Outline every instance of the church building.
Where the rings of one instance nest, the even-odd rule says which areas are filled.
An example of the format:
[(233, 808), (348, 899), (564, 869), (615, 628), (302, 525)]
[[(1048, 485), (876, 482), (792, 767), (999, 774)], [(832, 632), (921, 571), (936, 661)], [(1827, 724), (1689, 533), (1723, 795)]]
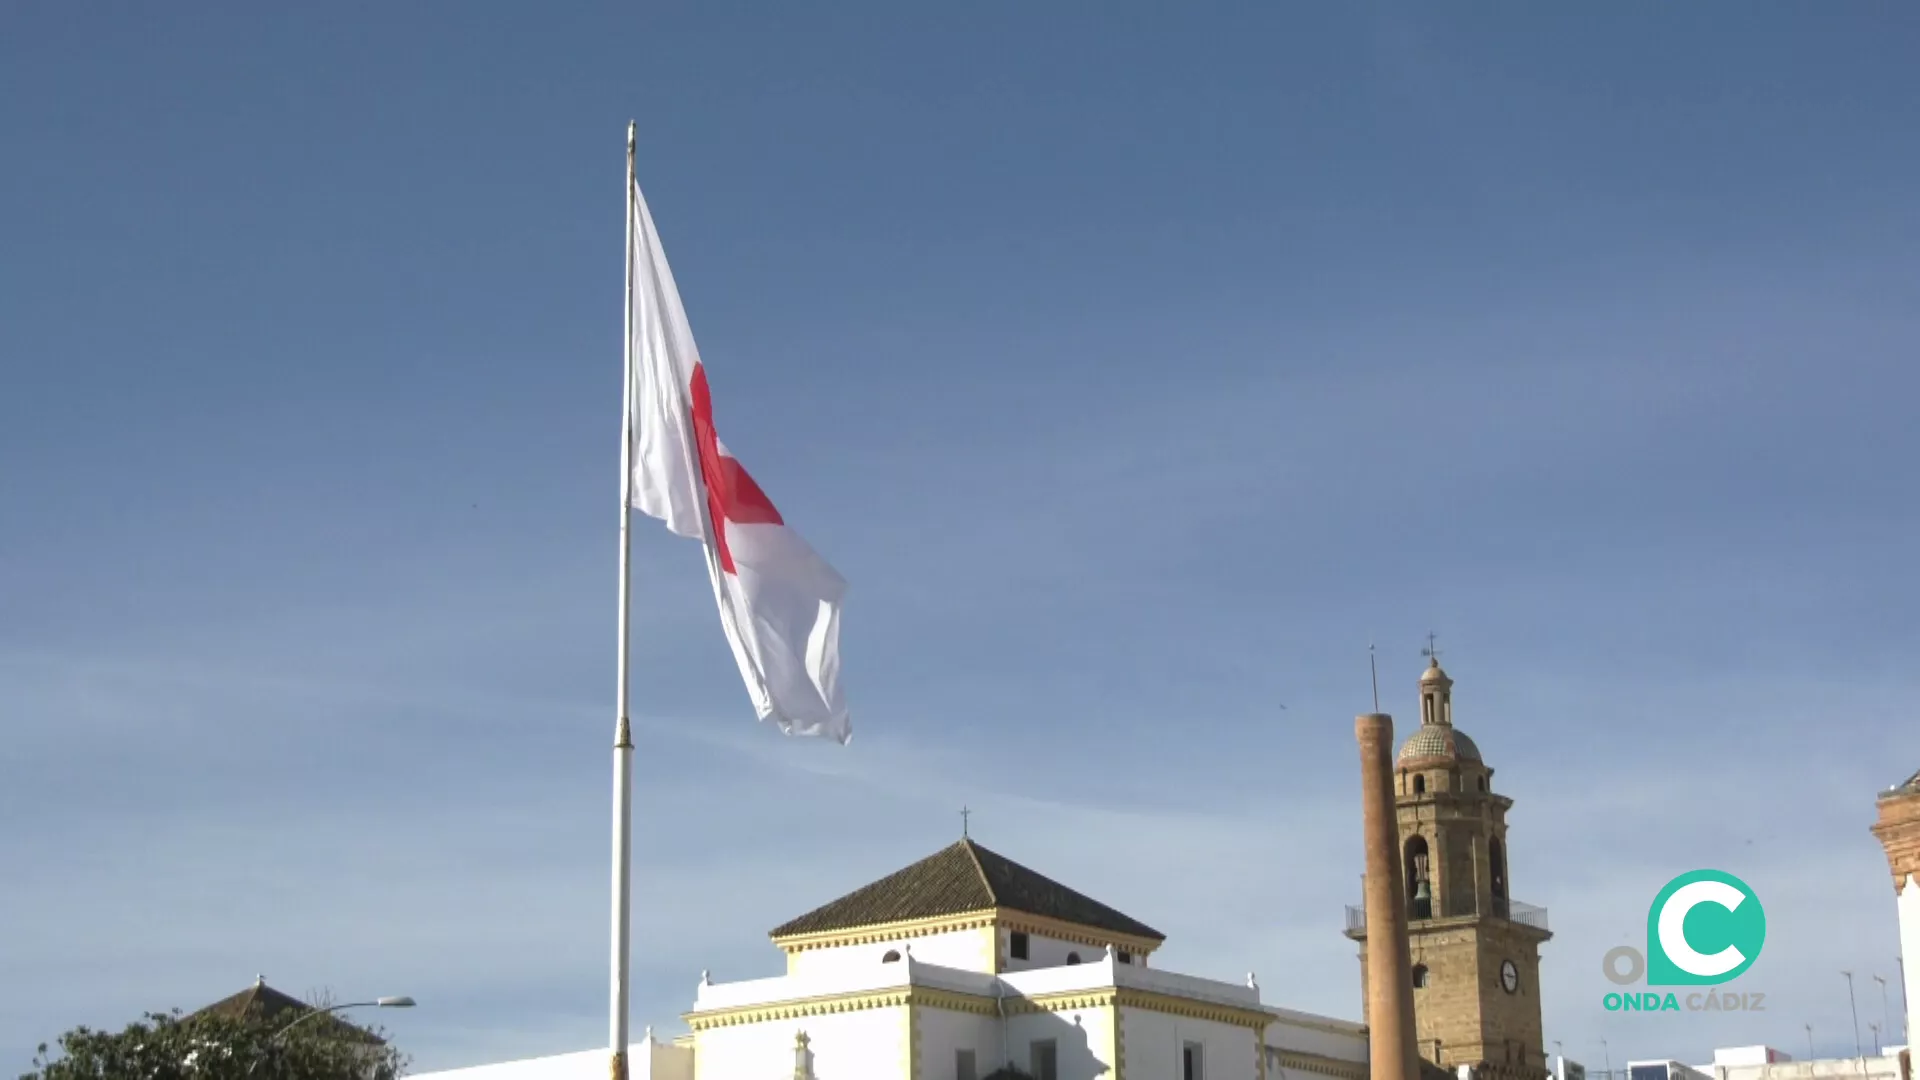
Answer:
[[(690, 1032), (663, 1044), (649, 1034), (629, 1055), (631, 1076), (664, 1080), (737, 1080), (751, 1076), (801, 1080), (987, 1080), (1008, 1067), (1033, 1080), (1277, 1080), (1290, 1077), (1364, 1080), (1367, 1049), (1363, 1025), (1265, 1005), (1253, 974), (1233, 983), (1166, 971), (1151, 964), (1166, 937), (1152, 927), (967, 839), (777, 927), (769, 935), (786, 958), (784, 975), (717, 983), (703, 975), (684, 1021)], [(606, 1051), (596, 1051), (432, 1074), (433, 1080), (555, 1080), (606, 1076)]]
[[(769, 937), (784, 956), (784, 974), (727, 983), (701, 976), (682, 1034), (661, 1042), (649, 1031), (628, 1053), (630, 1077), (663, 1080), (1017, 1080), (1370, 1080), (1367, 1026), (1266, 1004), (1254, 975), (1227, 982), (1164, 970), (1155, 959), (1167, 938), (1154, 928), (964, 837), (953, 845), (772, 929)], [(1476, 1080), (1536, 1080), (1545, 1075), (1539, 978), (1540, 946), (1550, 938), (1544, 912), (1509, 895), (1506, 796), (1499, 794), (1477, 746), (1453, 725), (1452, 682), (1435, 659), (1420, 678), (1421, 723), (1394, 757), (1391, 783), (1404, 883), (1420, 1080), (1449, 1080), (1469, 1065)], [(598, 1050), (423, 1075), (419, 1080), (597, 1080), (607, 1075), (608, 1051)], [(1349, 907), (1346, 934), (1361, 946), (1362, 1002), (1366, 1001), (1366, 913)]]

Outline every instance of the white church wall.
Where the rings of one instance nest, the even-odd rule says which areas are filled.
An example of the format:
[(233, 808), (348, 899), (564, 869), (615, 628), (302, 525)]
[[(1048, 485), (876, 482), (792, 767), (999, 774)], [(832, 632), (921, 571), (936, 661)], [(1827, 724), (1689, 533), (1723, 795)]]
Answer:
[(1264, 1050), (1258, 1034), (1249, 1028), (1214, 1021), (1185, 1018), (1127, 1005), (1119, 1010), (1127, 1077), (1180, 1079), (1183, 1075), (1183, 1049), (1189, 1042), (1201, 1046), (1203, 1080), (1258, 1080)]
[(880, 964), (888, 952), (898, 952), (904, 958), (910, 946), (912, 958), (920, 962), (983, 972), (991, 970), (992, 930), (981, 928), (935, 933), (916, 937), (838, 947), (806, 950), (789, 954), (788, 973), (794, 975), (804, 975)]
[[(1056, 1012), (1030, 1012), (1009, 1016), (1006, 1021), (1006, 1049), (1016, 1066), (1024, 1071), (1032, 1071), (1036, 1043), (1053, 1043), (1058, 1080), (1112, 1080), (1111, 1052), (1116, 1011), (1111, 1007), (1090, 1007)], [(1134, 1075), (1146, 1077), (1159, 1075), (1137, 1071)], [(993, 1064), (1000, 1064), (997, 1054)]]
[[(1068, 965), (1076, 955), (1082, 964), (1094, 963), (1103, 959), (1106, 951), (1104, 946), (1073, 942), (1033, 933), (1027, 933), (1028, 950), (1026, 959), (1012, 957), (1012, 930), (1000, 928), (996, 932), (998, 953), (1002, 960), (1001, 971), (1019, 971)], [(1134, 965), (1143, 964), (1143, 957), (1136, 954), (1133, 958)]]
[(1359, 1025), (1282, 1010), (1279, 1018), (1269, 1024), (1263, 1036), (1267, 1046), (1346, 1061), (1363, 1062), (1368, 1059), (1368, 1047), (1365, 1029)]
[[(1904, 995), (1907, 1011), (1904, 1039), (1908, 1047), (1920, 1047), (1920, 876), (1909, 875), (1898, 897), (1897, 906), (1901, 955), (1906, 957)], [(1900, 1033), (1885, 1033), (1885, 1040), (1889, 1043), (1900, 1041)], [(1914, 1054), (1916, 1071), (1920, 1073), (1920, 1053)]]
[(908, 965), (904, 963), (879, 963), (877, 958), (868, 963), (821, 967), (802, 974), (718, 983), (703, 983), (697, 987), (693, 1011), (697, 1013), (844, 994), (853, 994), (907, 986), (909, 979)]
[[(408, 1080), (604, 1080), (608, 1074), (609, 1056), (605, 1048), (587, 1051), (427, 1073), (410, 1074)], [(629, 1073), (632, 1080), (694, 1080), (694, 1055), (691, 1050), (669, 1044), (641, 1042), (629, 1047)]]
[(915, 1009), (915, 1023), (919, 1036), (918, 1049), (919, 1067), (915, 1074), (923, 1080), (956, 1080), (957, 1051), (973, 1050), (976, 1067), (975, 1077), (984, 1077), (1003, 1062), (999, 1021), (993, 1016), (922, 1006)]
[(695, 1055), (692, 1047), (667, 1044), (653, 1043), (645, 1055), (631, 1054), (629, 1059), (641, 1067), (633, 1073), (633, 1080), (695, 1080)]
[(794, 1067), (794, 1050), (797, 1032), (806, 1031), (814, 1057), (814, 1071), (819, 1080), (907, 1080), (907, 1007), (895, 1006), (711, 1028), (695, 1032), (693, 1080), (750, 1080), (791, 1077)]
[(1244, 982), (1231, 982), (1177, 973), (1161, 969), (1145, 969), (1116, 964), (1112, 970), (1117, 985), (1199, 1000), (1244, 1007), (1259, 1007), (1260, 991)]

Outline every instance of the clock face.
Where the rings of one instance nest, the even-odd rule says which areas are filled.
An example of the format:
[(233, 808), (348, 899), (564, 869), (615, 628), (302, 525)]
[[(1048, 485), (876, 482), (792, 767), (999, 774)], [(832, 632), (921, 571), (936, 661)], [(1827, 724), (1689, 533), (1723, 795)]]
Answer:
[(1519, 980), (1517, 968), (1512, 960), (1504, 960), (1501, 966), (1500, 973), (1501, 983), (1505, 991), (1511, 994), (1517, 992)]

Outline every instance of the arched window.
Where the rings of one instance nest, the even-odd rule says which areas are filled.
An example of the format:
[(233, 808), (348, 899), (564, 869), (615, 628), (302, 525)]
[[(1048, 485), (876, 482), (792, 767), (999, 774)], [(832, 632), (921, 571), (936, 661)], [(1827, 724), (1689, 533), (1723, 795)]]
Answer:
[(1429, 980), (1429, 971), (1425, 965), (1414, 965), (1411, 971), (1413, 987), (1417, 989), (1427, 987)]
[(901, 953), (896, 950), (889, 950), (883, 955), (882, 962), (887, 963), (897, 962), (901, 960)]
[(1495, 901), (1505, 901), (1507, 897), (1506, 862), (1502, 841), (1497, 837), (1492, 837), (1489, 844), (1489, 861), (1492, 893)]
[(1067, 957), (1066, 962), (1069, 965), (1077, 965), (1082, 962), (1080, 955), (1076, 952), (1070, 952)]
[(1423, 794), (1426, 790), (1426, 780), (1424, 775), (1416, 775), (1413, 779), (1413, 789), (1415, 794)]
[(1413, 918), (1431, 918), (1431, 888), (1428, 875), (1429, 857), (1428, 845), (1424, 836), (1414, 835), (1407, 840), (1405, 846), (1403, 872), (1409, 903), (1409, 916)]

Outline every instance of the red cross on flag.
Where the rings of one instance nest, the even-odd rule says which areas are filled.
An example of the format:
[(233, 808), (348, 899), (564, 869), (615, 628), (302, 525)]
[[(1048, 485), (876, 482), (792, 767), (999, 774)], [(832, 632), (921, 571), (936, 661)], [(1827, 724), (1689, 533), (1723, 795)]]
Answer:
[(631, 297), (627, 419), (631, 471), (627, 481), (627, 506), (663, 521), (673, 534), (703, 540), (722, 625), (760, 720), (773, 720), (788, 734), (829, 736), (844, 744), (850, 737), (849, 715), (839, 683), (839, 612), (847, 583), (790, 528), (765, 493), (717, 437), (707, 378), (649, 209), (636, 183), (630, 190)]

